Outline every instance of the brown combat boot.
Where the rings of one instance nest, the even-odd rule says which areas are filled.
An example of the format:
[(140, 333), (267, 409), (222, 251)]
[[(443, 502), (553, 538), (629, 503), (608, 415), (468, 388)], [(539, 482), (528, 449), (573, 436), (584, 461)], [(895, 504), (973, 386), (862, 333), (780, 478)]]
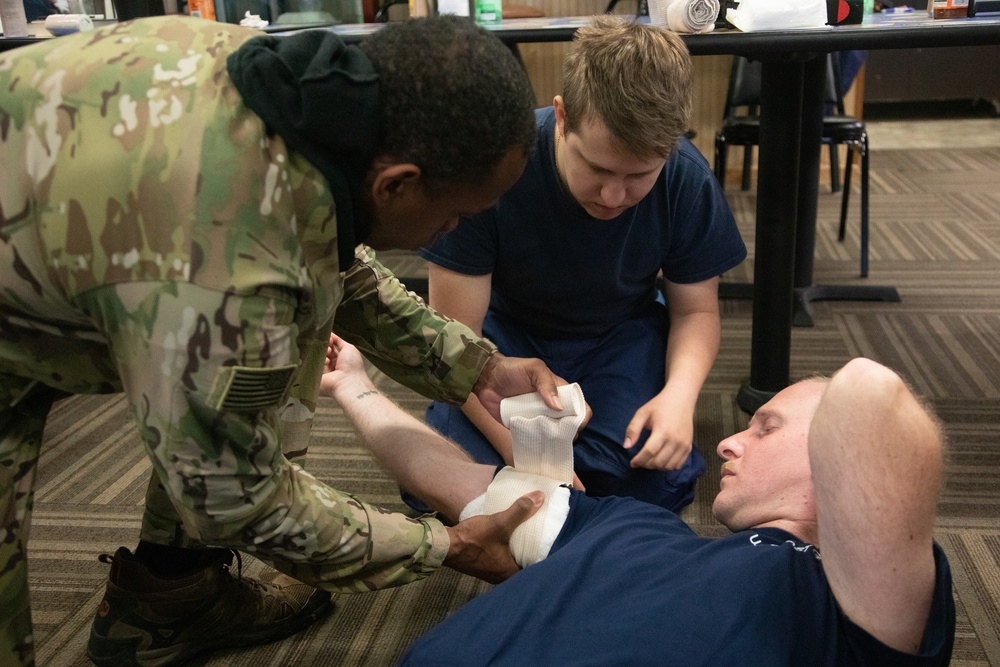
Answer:
[[(193, 656), (209, 650), (254, 645), (284, 638), (312, 624), (332, 608), (330, 594), (273, 571), (258, 579), (242, 577), (239, 552), (226, 552), (214, 562), (192, 574), (177, 578), (161, 578), (134, 557), (126, 547), (120, 547), (113, 557), (104, 553), (99, 559), (112, 565), (105, 595), (96, 614), (88, 645), (88, 656), (99, 667), (125, 666), (164, 667), (184, 664)], [(235, 576), (230, 569), (234, 553), (238, 556)]]

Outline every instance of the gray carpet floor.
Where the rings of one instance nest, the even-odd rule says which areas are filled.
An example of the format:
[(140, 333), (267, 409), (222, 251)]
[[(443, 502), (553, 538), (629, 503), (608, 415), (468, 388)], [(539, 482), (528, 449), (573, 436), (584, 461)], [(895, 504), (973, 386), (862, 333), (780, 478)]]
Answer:
[[(1000, 148), (872, 151), (871, 276), (858, 279), (857, 195), (846, 242), (835, 241), (840, 195), (821, 191), (816, 253), (816, 282), (896, 285), (901, 303), (823, 302), (814, 304), (815, 327), (792, 332), (792, 375), (833, 371), (853, 356), (868, 356), (894, 367), (936, 406), (947, 425), (951, 443), (936, 535), (952, 562), (958, 606), (958, 628), (953, 665), (969, 667), (1000, 664), (1000, 322)], [(122, 545), (135, 546), (149, 466), (135, 440), (122, 397), (81, 396), (59, 402), (50, 419), (39, 473), (30, 546), (31, 580), (39, 666), (86, 665), (85, 646), (91, 619), (102, 594), (108, 568), (95, 558)], [(208, 665), (390, 665), (413, 639), (487, 586), (447, 570), (427, 580), (401, 589), (339, 597), (337, 611), (320, 624), (291, 639), (260, 648), (212, 655)], [(695, 439), (708, 460), (717, 461), (713, 448), (722, 437), (744, 427), (747, 419), (735, 403), (736, 390), (749, 374), (751, 302), (723, 300), (723, 342), (719, 358), (699, 400)], [(334, 404), (327, 403), (316, 426), (308, 466), (320, 479), (390, 508), (401, 508), (394, 484), (378, 470)], [(711, 518), (710, 505), (719, 485), (718, 466), (710, 465), (684, 518), (704, 535), (725, 531)], [(752, 256), (755, 193), (728, 192)], [(382, 386), (406, 409), (421, 416), (426, 401), (382, 378)], [(416, 257), (399, 253), (385, 256), (401, 276), (420, 276), (424, 268)], [(753, 277), (750, 260), (724, 278), (743, 282)]]

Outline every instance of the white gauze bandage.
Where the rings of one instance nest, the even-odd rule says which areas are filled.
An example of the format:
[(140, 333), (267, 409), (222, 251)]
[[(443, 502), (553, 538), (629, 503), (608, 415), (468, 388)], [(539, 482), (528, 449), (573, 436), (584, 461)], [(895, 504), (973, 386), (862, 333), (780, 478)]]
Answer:
[(484, 495), (470, 502), (460, 515), (460, 520), (479, 514), (490, 514), (506, 510), (513, 502), (530, 491), (541, 490), (546, 496), (545, 504), (528, 520), (515, 529), (510, 541), (511, 550), (519, 566), (526, 567), (546, 557), (567, 516), (569, 507), (569, 490), (565, 485), (571, 485), (573, 478), (573, 440), (585, 416), (585, 401), (579, 385), (575, 384), (559, 387), (559, 395), (564, 407), (560, 412), (548, 408), (537, 393), (508, 398), (501, 402), (501, 421), (511, 430), (513, 447), (514, 467), (506, 467), (497, 474)]

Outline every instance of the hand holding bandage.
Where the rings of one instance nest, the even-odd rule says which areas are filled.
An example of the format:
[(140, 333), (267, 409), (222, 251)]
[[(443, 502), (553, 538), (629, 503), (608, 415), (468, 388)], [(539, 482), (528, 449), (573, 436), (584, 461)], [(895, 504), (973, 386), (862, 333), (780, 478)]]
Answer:
[(507, 509), (512, 502), (527, 492), (540, 489), (546, 496), (545, 506), (514, 531), (509, 542), (517, 564), (524, 567), (545, 559), (568, 514), (569, 489), (565, 487), (573, 480), (573, 440), (586, 415), (586, 404), (578, 383), (559, 387), (559, 393), (564, 408), (558, 411), (546, 406), (537, 394), (529, 394), (505, 399), (500, 406), (503, 423), (511, 429), (515, 466), (505, 468), (498, 473), (484, 495), (472, 501), (461, 514), (461, 520), (483, 513), (490, 514)]

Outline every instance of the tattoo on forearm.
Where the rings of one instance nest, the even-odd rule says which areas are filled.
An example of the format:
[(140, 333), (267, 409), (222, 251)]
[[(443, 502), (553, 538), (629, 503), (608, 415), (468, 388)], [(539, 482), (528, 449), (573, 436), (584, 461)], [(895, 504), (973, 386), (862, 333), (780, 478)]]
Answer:
[(370, 395), (379, 395), (379, 391), (372, 389), (374, 390), (368, 390), (363, 392), (355, 397), (358, 399), (362, 399)]

